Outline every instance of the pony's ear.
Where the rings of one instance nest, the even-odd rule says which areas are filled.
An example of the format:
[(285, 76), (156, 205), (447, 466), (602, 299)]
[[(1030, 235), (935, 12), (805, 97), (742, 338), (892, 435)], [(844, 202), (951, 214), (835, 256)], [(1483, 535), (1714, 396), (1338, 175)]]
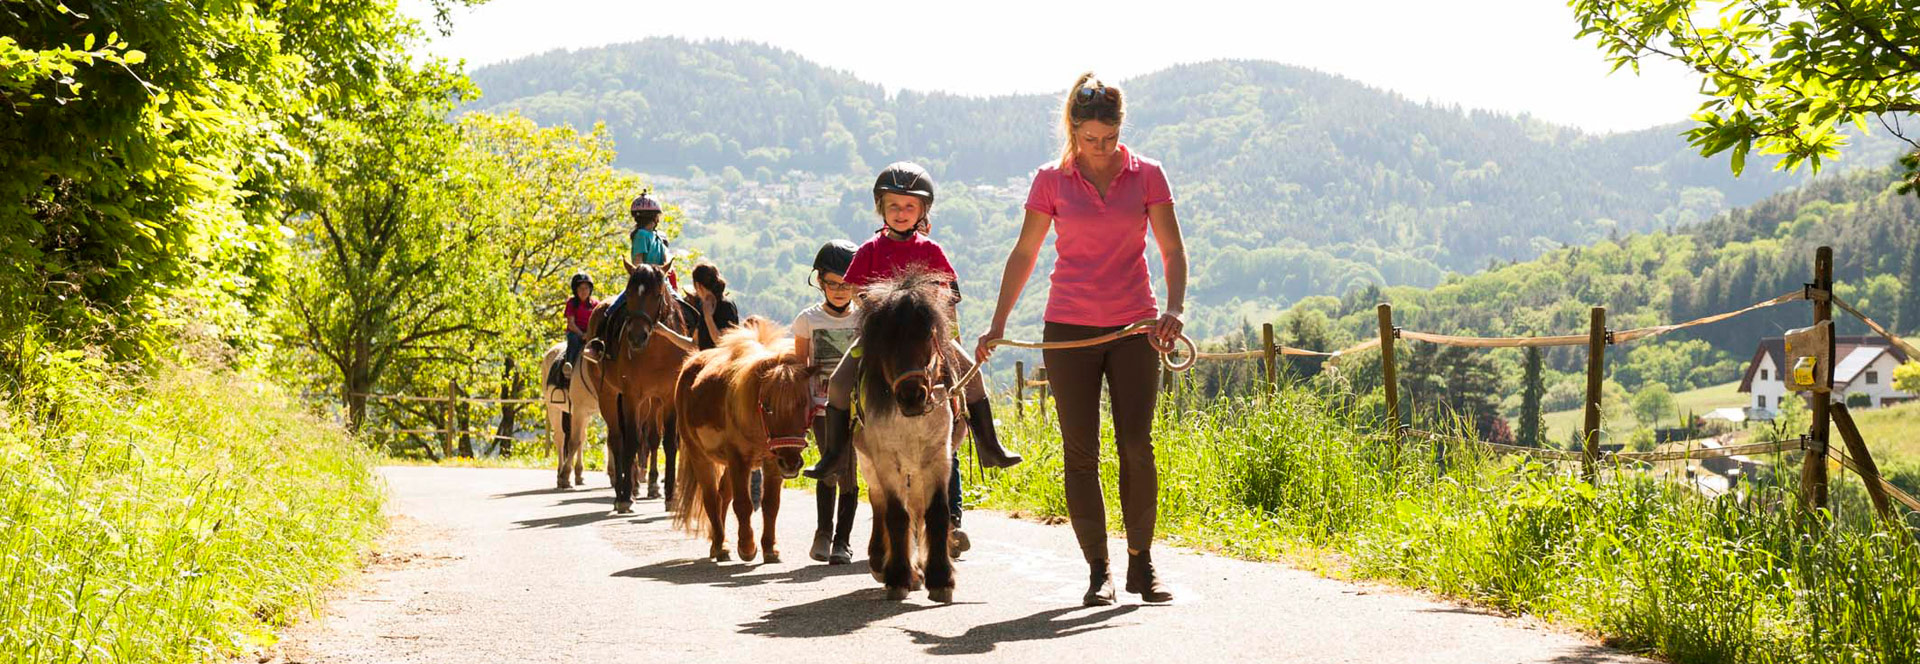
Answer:
[(638, 271), (638, 265), (628, 259), (623, 258), (622, 261), (624, 267), (627, 274), (632, 275)]

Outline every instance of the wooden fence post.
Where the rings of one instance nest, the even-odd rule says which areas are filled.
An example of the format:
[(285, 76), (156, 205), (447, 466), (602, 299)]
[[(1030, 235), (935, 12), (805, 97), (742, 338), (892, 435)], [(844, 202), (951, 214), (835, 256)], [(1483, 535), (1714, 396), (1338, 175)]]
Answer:
[(1262, 367), (1270, 390), (1277, 393), (1278, 389), (1278, 379), (1276, 359), (1276, 348), (1274, 338), (1274, 329), (1272, 323), (1263, 323), (1262, 331), (1263, 351)]
[[(1038, 386), (1040, 391), (1040, 400), (1043, 406), (1050, 396), (1050, 381), (1046, 367), (1042, 366), (1035, 371), (1035, 381), (1042, 383)], [(1043, 407), (1041, 411), (1043, 417), (1047, 409)]]
[[(1834, 353), (1834, 334), (1828, 333), (1829, 344), (1827, 350), (1828, 366), (1818, 368), (1816, 372), (1825, 374), (1825, 389), (1810, 392), (1812, 423), (1810, 444), (1803, 457), (1802, 476), (1802, 488), (1810, 507), (1817, 509), (1828, 506), (1828, 450), (1830, 441), (1832, 364), (1840, 359)], [(1832, 320), (1832, 249), (1823, 245), (1817, 249), (1812, 287), (1817, 292), (1813, 305), (1814, 325), (1817, 327)]]
[(1403, 425), (1399, 407), (1394, 346), (1394, 340), (1397, 336), (1397, 329), (1393, 326), (1391, 305), (1382, 303), (1377, 306), (1379, 326), (1381, 356), (1384, 388), (1390, 427), (1394, 435), (1398, 437)]
[(1014, 386), (1014, 405), (1016, 413), (1016, 418), (1024, 418), (1024, 395), (1026, 379), (1026, 375), (1023, 361), (1015, 361), (1016, 379)]
[(1587, 388), (1583, 430), (1583, 476), (1590, 483), (1597, 482), (1597, 466), (1604, 373), (1604, 366), (1606, 339), (1606, 311), (1604, 307), (1592, 307), (1591, 312)]

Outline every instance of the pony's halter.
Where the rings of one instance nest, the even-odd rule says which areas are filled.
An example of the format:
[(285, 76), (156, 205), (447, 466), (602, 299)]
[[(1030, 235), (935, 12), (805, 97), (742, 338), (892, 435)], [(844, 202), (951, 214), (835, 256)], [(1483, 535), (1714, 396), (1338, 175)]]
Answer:
[(769, 451), (777, 451), (781, 449), (792, 448), (804, 449), (808, 444), (805, 432), (811, 430), (814, 418), (814, 411), (810, 403), (806, 410), (806, 423), (800, 433), (792, 435), (775, 436), (770, 421), (771, 413), (764, 401), (759, 404), (762, 417), (763, 428), (768, 434), (767, 447)]
[(889, 391), (895, 395), (899, 394), (901, 385), (916, 378), (924, 380), (927, 385), (927, 394), (926, 401), (931, 402), (934, 398), (934, 393), (940, 386), (935, 383), (934, 375), (941, 370), (940, 353), (936, 350), (926, 366), (899, 373), (893, 376), (889, 381)]

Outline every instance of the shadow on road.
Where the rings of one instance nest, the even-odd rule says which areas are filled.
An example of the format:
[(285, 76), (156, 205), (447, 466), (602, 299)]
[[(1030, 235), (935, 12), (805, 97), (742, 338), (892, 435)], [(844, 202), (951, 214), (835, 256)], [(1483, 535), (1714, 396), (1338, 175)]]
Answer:
[[(874, 623), (904, 614), (938, 608), (938, 606), (885, 600), (885, 588), (874, 586), (804, 604), (780, 607), (767, 612), (756, 621), (742, 625), (738, 633), (778, 638), (812, 638), (842, 636), (856, 632)], [(843, 565), (836, 568), (844, 569), (852, 566)]]
[(1548, 660), (1548, 664), (1601, 664), (1620, 661), (1626, 656), (1622, 652), (1605, 647), (1590, 645), (1583, 645), (1571, 649), (1568, 653), (1556, 656), (1552, 659)]
[(824, 565), (807, 562), (781, 572), (767, 573), (764, 564), (746, 563), (715, 563), (705, 558), (692, 558), (666, 561), (615, 572), (613, 577), (653, 579), (680, 585), (707, 585), (725, 588), (743, 588), (778, 583), (787, 584), (816, 582), (835, 577), (867, 573), (865, 565)]
[(575, 492), (571, 489), (560, 489), (552, 487), (537, 489), (532, 489), (508, 493), (497, 494), (490, 497), (493, 500), (552, 494), (562, 494)]
[(661, 513), (629, 517), (625, 515), (615, 515), (606, 509), (558, 516), (529, 519), (514, 522), (518, 529), (552, 529), (574, 527), (592, 524), (601, 521), (623, 519), (632, 524), (646, 524), (665, 520), (671, 518), (671, 514)]
[(973, 626), (959, 636), (947, 637), (912, 629), (901, 630), (911, 636), (915, 644), (928, 646), (926, 653), (933, 655), (974, 655), (992, 652), (1001, 643), (1045, 640), (1070, 637), (1118, 626), (1104, 622), (1137, 611), (1142, 605), (1118, 605), (1082, 615), (1069, 615), (1087, 610), (1079, 607), (1053, 609), (1006, 621)]

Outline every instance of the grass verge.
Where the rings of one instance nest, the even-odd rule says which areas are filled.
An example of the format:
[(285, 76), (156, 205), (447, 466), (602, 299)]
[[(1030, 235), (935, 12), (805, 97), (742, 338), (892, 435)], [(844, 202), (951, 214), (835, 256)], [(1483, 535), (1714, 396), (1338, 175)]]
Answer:
[(173, 368), (137, 386), (91, 384), (66, 390), (67, 396), (45, 412), (22, 413), (19, 405), (0, 401), (0, 582), (0, 662), (198, 662), (223, 658), (273, 640), (273, 628), (313, 609), (317, 591), (354, 565), (360, 552), (381, 527), (381, 491), (371, 469), (375, 459), (342, 431), (305, 413), (290, 395), (271, 384), (232, 374)]
[[(1617, 647), (1683, 662), (1920, 662), (1920, 551), (1910, 526), (1878, 522), (1864, 509), (1858, 482), (1836, 475), (1836, 511), (1812, 518), (1796, 509), (1791, 459), (1775, 459), (1780, 475), (1753, 482), (1743, 494), (1709, 499), (1659, 476), (1616, 468), (1596, 487), (1581, 482), (1574, 471), (1449, 446), (1396, 442), (1374, 432), (1381, 429), (1310, 391), (1291, 391), (1272, 397), (1163, 403), (1156, 423), (1161, 535), (1174, 543), (1259, 559), (1286, 558), (1341, 575), (1391, 581), (1591, 631)], [(1052, 516), (1065, 514), (1057, 429), (1030, 409), (1025, 419), (1005, 418), (1003, 429), (1028, 462), (969, 484), (973, 503)], [(1101, 466), (1110, 505), (1117, 505), (1114, 454), (1108, 444)], [(1119, 527), (1119, 510), (1109, 509), (1110, 527)]]

